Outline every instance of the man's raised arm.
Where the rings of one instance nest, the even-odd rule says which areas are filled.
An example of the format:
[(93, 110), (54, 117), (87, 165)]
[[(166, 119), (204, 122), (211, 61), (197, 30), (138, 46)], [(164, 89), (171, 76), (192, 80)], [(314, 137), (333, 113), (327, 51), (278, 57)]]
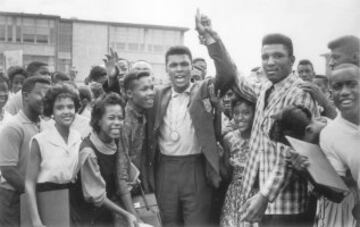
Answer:
[(232, 89), (236, 92), (242, 93), (242, 95), (246, 96), (251, 100), (256, 99), (257, 95), (252, 86), (239, 74), (236, 66), (218, 35), (212, 28), (210, 19), (206, 16), (200, 14), (198, 9), (196, 16), (196, 30), (198, 31), (200, 40), (201, 43), (207, 46), (209, 55), (214, 61), (215, 66), (216, 70), (215, 85), (215, 89), (216, 91), (220, 90), (220, 96), (224, 95), (228, 89)]

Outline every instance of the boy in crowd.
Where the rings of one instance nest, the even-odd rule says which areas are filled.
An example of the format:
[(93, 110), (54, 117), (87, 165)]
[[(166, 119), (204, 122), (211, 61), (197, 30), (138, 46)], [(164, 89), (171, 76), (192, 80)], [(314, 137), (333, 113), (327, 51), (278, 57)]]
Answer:
[[(46, 63), (34, 61), (35, 62), (31, 62), (27, 67), (26, 70), (28, 77), (37, 76), (42, 76), (50, 79), (50, 73), (48, 67)], [(14, 115), (16, 114), (22, 109), (23, 105), (23, 97), (22, 92), (18, 91), (11, 99), (9, 99), (7, 106), (6, 104), (6, 109), (10, 114)]]
[(315, 74), (314, 70), (313, 65), (309, 60), (305, 59), (301, 60), (300, 60), (297, 67), (297, 71), (300, 78), (304, 81), (312, 82), (315, 75)]
[(32, 137), (40, 131), (40, 120), (39, 116), (43, 113), (43, 98), (50, 85), (50, 80), (41, 76), (33, 76), (25, 80), (21, 92), (24, 106), (3, 128), (0, 133), (0, 142), (1, 146), (0, 151), (0, 168), (2, 175), (0, 185), (0, 226), (20, 226), (20, 195), (24, 190), (24, 181), (27, 156), (29, 152), (29, 142)]
[[(150, 192), (145, 163), (146, 165), (147, 153), (146, 146), (144, 146), (146, 139), (145, 128), (146, 120), (145, 111), (153, 107), (155, 93), (152, 78), (149, 72), (143, 71), (141, 72), (132, 72), (126, 75), (124, 81), (124, 88), (126, 93), (127, 99), (125, 110), (125, 117), (123, 130), (120, 139), (119, 146), (120, 150), (118, 158), (118, 167), (124, 166), (128, 165), (123, 160), (130, 160), (126, 157), (129, 157), (132, 163), (139, 169), (141, 174), (140, 177), (141, 185), (146, 192)], [(117, 173), (119, 181), (118, 190), (125, 204), (125, 208), (130, 212), (136, 215), (128, 188), (128, 183), (138, 183), (136, 182), (129, 182), (128, 176), (123, 176), (123, 171), (118, 168)]]
[(350, 170), (353, 178), (357, 183), (359, 191), (360, 179), (360, 161), (358, 152), (360, 145), (360, 134), (359, 130), (360, 122), (360, 68), (351, 64), (341, 64), (334, 69), (330, 76), (330, 85), (332, 89), (334, 103), (340, 112), (340, 114), (324, 128), (320, 135), (320, 145), (334, 167), (336, 171), (345, 174), (347, 170)]

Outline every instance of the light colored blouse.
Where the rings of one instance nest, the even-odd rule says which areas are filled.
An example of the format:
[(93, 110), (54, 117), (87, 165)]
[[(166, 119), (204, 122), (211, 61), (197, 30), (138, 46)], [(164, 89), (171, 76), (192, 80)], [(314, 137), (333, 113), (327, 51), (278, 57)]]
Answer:
[[(68, 140), (67, 144), (54, 126), (53, 126), (34, 136), (33, 139), (37, 141), (39, 145), (41, 158), (40, 171), (38, 176), (37, 183), (43, 183), (48, 182), (60, 184), (65, 184), (74, 181), (78, 172), (79, 150), (81, 142), (81, 136), (76, 130), (70, 129)], [(32, 144), (32, 140), (31, 140), (30, 144)]]
[[(96, 206), (101, 206), (106, 198), (106, 184), (101, 174), (100, 169), (95, 151), (91, 147), (86, 147), (80, 150), (80, 167), (81, 180), (83, 195), (86, 201), (92, 203)], [(99, 152), (106, 155), (112, 155), (116, 153), (117, 149), (115, 142), (108, 144), (103, 143), (99, 138), (95, 132), (91, 132), (90, 136), (90, 140)]]

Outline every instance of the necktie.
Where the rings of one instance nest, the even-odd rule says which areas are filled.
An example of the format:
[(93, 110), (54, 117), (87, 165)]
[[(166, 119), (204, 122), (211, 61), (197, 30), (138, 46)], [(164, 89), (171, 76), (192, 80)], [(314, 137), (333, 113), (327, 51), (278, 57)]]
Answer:
[(271, 99), (272, 94), (274, 90), (274, 86), (272, 85), (270, 88), (269, 87), (265, 93), (265, 101), (264, 110), (268, 105), (268, 104)]

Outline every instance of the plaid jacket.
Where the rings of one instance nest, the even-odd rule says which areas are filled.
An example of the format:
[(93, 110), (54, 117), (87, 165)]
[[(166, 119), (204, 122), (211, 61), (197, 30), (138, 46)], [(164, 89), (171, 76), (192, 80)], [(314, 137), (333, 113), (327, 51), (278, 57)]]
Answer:
[[(265, 93), (273, 85), (269, 82), (261, 84), (251, 85), (242, 77), (237, 77), (237, 88), (243, 92), (253, 96), (257, 97), (256, 111), (250, 141), (250, 155), (247, 167), (244, 174), (242, 198), (243, 201), (251, 197), (252, 192), (259, 190), (263, 195), (267, 196), (270, 202), (265, 214), (296, 214), (304, 212), (307, 201), (307, 185), (306, 181), (298, 176), (286, 163), (286, 157), (292, 149), (282, 144), (270, 140), (269, 133), (274, 120), (272, 116), (291, 104), (295, 104), (302, 105), (310, 110), (314, 116), (319, 116), (317, 104), (313, 100), (310, 95), (297, 86), (303, 81), (294, 74), (290, 74), (287, 78), (274, 85), (274, 90), (268, 101), (268, 105), (265, 108)], [(257, 183), (259, 188), (257, 189)]]

